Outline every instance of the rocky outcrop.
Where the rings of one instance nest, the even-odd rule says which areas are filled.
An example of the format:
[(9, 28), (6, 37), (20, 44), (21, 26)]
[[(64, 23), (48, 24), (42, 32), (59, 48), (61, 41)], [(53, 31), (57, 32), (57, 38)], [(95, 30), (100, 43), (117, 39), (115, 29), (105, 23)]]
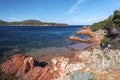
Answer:
[(74, 36), (70, 36), (70, 38), (69, 36), (70, 40), (76, 41), (81, 43), (85, 43), (92, 44), (84, 49), (90, 49), (92, 52), (93, 50), (96, 46), (99, 46), (101, 41), (103, 38), (103, 36), (98, 33), (94, 32), (87, 26), (84, 27), (83, 28), (83, 29), (79, 31), (76, 32), (76, 34), (81, 35), (85, 35), (90, 37), (87, 39), (82, 39), (78, 37)]
[(48, 80), (52, 79), (53, 74), (52, 73), (49, 69), (48, 67), (43, 68), (41, 67), (35, 67), (31, 70), (21, 78), (19, 79), (24, 80)]
[(40, 65), (38, 66), (35, 65), (36, 62), (35, 61), (32, 57), (21, 55), (23, 54), (16, 54), (18, 55), (13, 55), (10, 60), (7, 61), (3, 63), (1, 68), (2, 72), (6, 73), (7, 74), (13, 74), (20, 80), (69, 80), (70, 78), (70, 74), (71, 74), (75, 71), (86, 71), (86, 73), (89, 69), (85, 67), (84, 63), (79, 62), (71, 63), (70, 64), (69, 58), (61, 57), (56, 57), (51, 60), (52, 66), (50, 67), (51, 66), (47, 66), (41, 67)]
[[(24, 67), (23, 63), (26, 57), (21, 54), (18, 54), (13, 56), (12, 55), (11, 60), (9, 60), (3, 63), (2, 68), (1, 66), (2, 72), (3, 72), (7, 74), (17, 74), (18, 71), (20, 71), (20, 73), (25, 73), (25, 69), (23, 69)], [(27, 66), (29, 65), (24, 65)]]
[(13, 74), (20, 80), (50, 80), (52, 77), (52, 69), (51, 71), (48, 67), (44, 67), (38, 66), (40, 67), (35, 66), (35, 61), (32, 57), (21, 55), (23, 54), (15, 54), (17, 55), (13, 55), (10, 60), (7, 61), (3, 63), (1, 68), (2, 72), (6, 73), (7, 74)]
[(70, 75), (74, 74), (73, 73), (73, 72), (78, 71), (85, 72), (89, 71), (89, 68), (86, 67), (84, 63), (78, 62), (70, 63), (69, 58), (61, 57), (56, 57), (52, 59), (52, 63), (54, 68), (54, 72), (58, 72), (55, 74), (59, 75), (57, 79), (54, 80), (70, 80)]
[(94, 50), (94, 48), (99, 47), (100, 47), (101, 40), (104, 38), (104, 35), (99, 32), (101, 31), (97, 32), (93, 32), (88, 26), (84, 26), (82, 30), (76, 32), (76, 34), (81, 35), (85, 35), (89, 37), (86, 39), (82, 39), (78, 37), (74, 36), (70, 36), (70, 38), (69, 36), (70, 40), (76, 41), (82, 43), (86, 43), (91, 44), (85, 48), (84, 51), (79, 51), (75, 53), (74, 53), (73, 57), (77, 58), (83, 61), (84, 62), (89, 61), (87, 60), (91, 59), (91, 56)]
[(107, 33), (106, 37), (110, 38), (110, 41), (107, 43), (111, 46), (109, 46), (110, 48), (115, 50), (116, 49), (120, 49), (120, 28), (118, 27), (119, 28), (113, 27), (106, 27)]

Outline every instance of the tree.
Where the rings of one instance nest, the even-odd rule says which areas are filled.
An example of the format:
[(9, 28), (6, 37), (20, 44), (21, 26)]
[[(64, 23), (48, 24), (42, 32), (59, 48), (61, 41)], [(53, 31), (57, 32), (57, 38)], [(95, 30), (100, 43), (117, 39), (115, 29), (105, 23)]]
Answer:
[(92, 30), (95, 31), (100, 30), (98, 29), (103, 29), (105, 24), (105, 21), (101, 21), (97, 23), (94, 23), (91, 27)]
[(0, 20), (0, 25), (3, 25), (1, 26), (6, 25), (7, 25), (7, 22)]
[(105, 21), (104, 27), (115, 27), (115, 25), (113, 21), (113, 15), (112, 15), (108, 17)]
[(120, 10), (115, 10), (114, 13), (113, 17), (113, 21), (116, 27), (120, 27)]

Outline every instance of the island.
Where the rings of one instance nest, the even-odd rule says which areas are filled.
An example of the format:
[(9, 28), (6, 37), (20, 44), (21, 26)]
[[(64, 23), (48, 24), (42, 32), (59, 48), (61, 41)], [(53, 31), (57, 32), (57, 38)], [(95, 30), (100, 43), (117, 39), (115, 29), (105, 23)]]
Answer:
[(17, 21), (9, 22), (1, 20), (0, 21), (0, 26), (67, 26), (70, 25), (65, 23), (61, 23), (49, 22), (44, 22), (37, 20), (31, 20)]

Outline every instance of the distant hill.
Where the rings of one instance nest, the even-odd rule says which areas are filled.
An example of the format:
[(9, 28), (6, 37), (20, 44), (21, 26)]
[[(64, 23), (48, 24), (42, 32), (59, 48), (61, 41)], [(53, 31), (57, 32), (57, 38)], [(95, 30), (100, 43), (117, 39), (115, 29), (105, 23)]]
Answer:
[(69, 25), (65, 23), (61, 23), (47, 22), (42, 22), (38, 20), (28, 20), (20, 21), (8, 22), (0, 20), (0, 26), (67, 26)]

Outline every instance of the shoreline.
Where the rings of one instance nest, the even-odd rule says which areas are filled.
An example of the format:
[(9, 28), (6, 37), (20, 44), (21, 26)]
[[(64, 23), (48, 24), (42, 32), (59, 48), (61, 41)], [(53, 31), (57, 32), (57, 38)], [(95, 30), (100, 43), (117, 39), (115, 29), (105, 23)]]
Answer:
[[(23, 26), (27, 27), (25, 26), (29, 27), (33, 26), (38, 27), (43, 27), (41, 26), (45, 27), (44, 26), (48, 27), (49, 26), (54, 26), (52, 27), (58, 26), (63, 27), (61, 26), (63, 25), (0, 25), (0, 27), (4, 27), (9, 26), (7, 27), (11, 26), (9, 27), (13, 26), (18, 27), (16, 26), (21, 26), (25, 27)], [(64, 25), (63, 26), (64, 27), (67, 27), (72, 25), (66, 25), (68, 26)]]
[[(19, 49), (14, 49), (10, 51), (6, 52), (9, 53), (13, 53), (11, 54), (4, 55), (3, 53), (3, 56), (0, 57), (3, 58), (3, 61), (1, 62), (5, 62), (4, 61), (4, 57), (6, 61), (10, 56), (11, 56), (18, 53), (21, 53), (25, 55), (31, 56), (35, 59), (39, 61), (43, 60), (41, 61), (45, 60), (47, 62), (51, 60), (53, 58), (59, 56), (67, 56), (67, 55), (75, 53), (77, 51), (82, 51), (84, 48), (85, 47), (90, 44), (79, 43), (77, 44), (70, 45), (67, 47), (50, 47), (38, 49), (32, 49), (28, 51), (22, 52), (24, 51), (19, 51)], [(16, 52), (17, 51), (19, 52)]]
[(25, 53), (26, 55), (31, 56), (36, 60), (39, 61), (43, 61), (50, 62), (52, 58), (60, 56), (68, 56), (76, 52), (77, 51), (84, 51), (82, 50), (90, 44), (81, 43), (77, 43), (79, 44), (70, 45), (69, 47), (55, 47), (45, 48), (39, 49), (34, 51), (34, 50), (30, 52)]
[[(85, 43), (83, 44), (79, 44), (71, 45), (67, 47), (53, 48), (55, 47), (49, 48), (39, 49), (30, 53), (29, 51), (28, 54), (22, 55), (24, 54), (18, 54), (11, 56), (10, 60), (7, 61), (2, 64), (2, 72), (5, 72), (7, 75), (7, 73), (12, 74), (12, 72), (17, 73), (15, 74), (15, 78), (16, 77), (20, 79), (32, 80), (35, 76), (36, 80), (41, 80), (45, 78), (45, 80), (60, 80), (58, 79), (64, 80), (68, 80), (75, 76), (79, 75), (80, 73), (90, 74), (91, 74), (91, 77), (89, 77), (90, 75), (85, 76), (86, 79), (86, 77), (89, 79), (103, 79), (101, 78), (108, 80), (112, 78), (116, 79), (119, 79), (119, 75), (120, 71), (116, 72), (117, 69), (118, 71), (120, 67), (119, 67), (120, 65), (119, 65), (115, 63), (119, 63), (119, 57), (120, 51), (118, 50), (106, 49), (104, 50), (99, 47), (100, 45), (101, 39), (103, 39), (102, 35), (95, 35), (97, 36), (92, 36), (92, 38), (85, 39), (84, 41)], [(85, 28), (85, 32), (82, 29), (83, 33), (87, 33), (91, 33), (87, 36), (93, 35), (99, 33), (99, 32), (86, 31), (91, 29), (87, 28)], [(76, 40), (77, 38), (77, 41), (81, 42), (84, 40), (73, 36), (69, 39)], [(92, 39), (92, 43), (93, 41), (95, 45), (95, 46), (91, 44), (90, 46), (91, 41), (88, 43), (88, 42), (86, 41), (90, 39)], [(30, 67), (29, 71), (26, 72), (26, 68), (27, 70), (29, 66)], [(11, 67), (12, 63), (13, 64), (15, 65), (15, 69), (14, 66)], [(20, 68), (18, 65), (18, 64), (22, 66)], [(76, 74), (73, 73), (78, 72), (80, 72)], [(8, 69), (12, 68), (11, 71)], [(28, 77), (28, 75), (31, 76), (33, 77)], [(42, 73), (40, 74), (38, 76), (38, 73)], [(86, 48), (86, 47), (88, 47), (87, 51)], [(82, 78), (80, 74), (79, 78), (81, 77)], [(113, 76), (111, 77), (111, 75), (115, 75)], [(17, 74), (18, 73), (20, 73), (19, 75)], [(86, 42), (87, 42), (88, 44), (86, 44)], [(26, 74), (25, 75), (25, 76), (22, 75)], [(42, 76), (43, 74), (44, 76), (44, 77)], [(23, 77), (19, 77), (19, 76), (21, 76)], [(89, 49), (90, 47), (90, 51)], [(112, 72), (111, 70), (112, 68)], [(37, 74), (36, 72), (37, 70)], [(110, 77), (108, 77), (109, 75)], [(115, 56), (117, 57), (114, 57)]]
[(18, 26), (19, 28), (19, 26), (24, 27), (64, 27), (77, 26), (86, 26), (84, 25), (0, 25), (0, 27), (13, 27), (11, 26), (16, 27)]

